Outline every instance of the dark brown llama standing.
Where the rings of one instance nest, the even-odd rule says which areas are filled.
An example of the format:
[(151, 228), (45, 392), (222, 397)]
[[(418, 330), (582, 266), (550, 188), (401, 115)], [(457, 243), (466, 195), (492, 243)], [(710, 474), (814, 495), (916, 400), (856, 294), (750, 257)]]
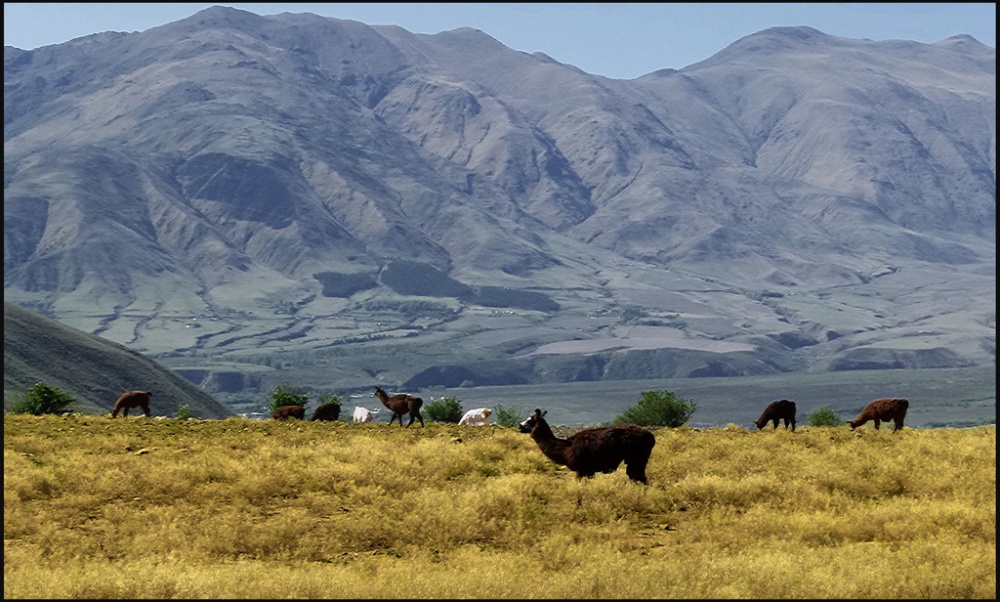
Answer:
[(292, 405), (281, 406), (275, 409), (272, 416), (273, 419), (284, 421), (292, 418), (296, 418), (300, 420), (304, 420), (305, 414), (305, 410), (304, 406), (292, 404)]
[(909, 404), (908, 400), (903, 398), (882, 398), (870, 402), (855, 419), (847, 421), (853, 430), (869, 421), (873, 421), (875, 430), (879, 430), (880, 422), (886, 422), (893, 421), (895, 426), (894, 432), (903, 428), (905, 415)]
[(150, 417), (150, 404), (152, 393), (148, 391), (128, 391), (119, 396), (115, 403), (111, 416), (116, 418), (118, 413), (122, 412), (123, 417), (127, 417), (130, 408), (141, 408), (145, 416)]
[(655, 437), (649, 430), (633, 425), (619, 425), (598, 427), (582, 430), (565, 439), (557, 438), (543, 417), (546, 413), (537, 408), (534, 414), (520, 424), (519, 431), (530, 434), (544, 455), (557, 464), (563, 465), (576, 472), (578, 478), (592, 477), (598, 472), (613, 473), (623, 461), (626, 465), (626, 473), (631, 480), (643, 483), (647, 482), (645, 470), (655, 443)]
[(336, 421), (340, 419), (341, 405), (337, 402), (328, 402), (320, 405), (315, 409), (309, 420), (312, 421)]
[(410, 418), (407, 427), (413, 424), (415, 420), (419, 420), (422, 427), (424, 426), (424, 422), (420, 410), (423, 404), (422, 398), (406, 394), (397, 394), (390, 396), (381, 388), (375, 387), (375, 395), (385, 407), (392, 412), (389, 423), (390, 426), (394, 420), (398, 419), (402, 427), (402, 415), (409, 414)]
[(796, 414), (796, 406), (794, 402), (787, 400), (779, 400), (771, 403), (766, 407), (758, 420), (754, 422), (759, 430), (765, 427), (768, 422), (772, 422), (775, 430), (778, 428), (779, 421), (783, 420), (786, 430), (791, 424), (791, 429), (794, 433), (796, 424), (795, 418)]

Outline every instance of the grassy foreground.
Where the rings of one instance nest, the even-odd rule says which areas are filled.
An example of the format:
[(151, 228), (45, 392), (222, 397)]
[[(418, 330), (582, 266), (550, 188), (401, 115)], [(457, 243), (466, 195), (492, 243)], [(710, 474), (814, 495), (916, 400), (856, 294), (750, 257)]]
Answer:
[(430, 423), (425, 429), (373, 424), (213, 420), (4, 415), (4, 598), (995, 598), (996, 427), (893, 431), (835, 427), (753, 432), (740, 427), (661, 429), (648, 467), (649, 487), (628, 482), (623, 469), (583, 481), (544, 458), (528, 436), (502, 427), (467, 427)]

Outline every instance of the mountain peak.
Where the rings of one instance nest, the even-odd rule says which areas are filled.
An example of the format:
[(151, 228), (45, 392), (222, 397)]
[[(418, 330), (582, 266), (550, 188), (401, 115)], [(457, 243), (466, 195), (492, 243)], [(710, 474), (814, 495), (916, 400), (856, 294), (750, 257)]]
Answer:
[(811, 27), (805, 26), (781, 26), (766, 29), (746, 36), (738, 40), (710, 58), (697, 64), (700, 65), (731, 61), (736, 58), (753, 56), (755, 60), (759, 60), (760, 56), (820, 46), (835, 38)]
[(984, 44), (971, 35), (967, 34), (958, 34), (935, 42), (931, 45), (941, 47), (959, 47), (963, 49), (992, 49), (995, 53), (995, 49)]

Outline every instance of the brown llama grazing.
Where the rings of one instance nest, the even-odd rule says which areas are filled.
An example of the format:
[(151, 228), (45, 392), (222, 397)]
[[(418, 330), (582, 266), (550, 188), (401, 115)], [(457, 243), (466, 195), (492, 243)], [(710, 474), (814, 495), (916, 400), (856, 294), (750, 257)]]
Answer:
[(402, 416), (408, 413), (410, 417), (407, 427), (413, 424), (415, 420), (419, 420), (422, 427), (424, 426), (424, 422), (420, 410), (423, 404), (422, 398), (406, 394), (397, 394), (390, 396), (381, 388), (375, 387), (375, 395), (385, 407), (393, 412), (389, 422), (390, 426), (394, 420), (398, 419), (402, 427)]
[(274, 419), (283, 421), (292, 418), (296, 418), (300, 420), (304, 420), (305, 414), (305, 409), (303, 405), (292, 405), (280, 406), (274, 410), (272, 417)]
[(118, 413), (122, 412), (123, 417), (127, 417), (130, 408), (141, 408), (145, 416), (150, 417), (150, 400), (152, 393), (148, 391), (129, 391), (122, 394), (116, 401), (111, 416), (116, 418)]
[(759, 430), (765, 427), (768, 422), (772, 422), (775, 430), (778, 428), (779, 421), (783, 420), (786, 429), (791, 425), (792, 432), (795, 432), (796, 423), (795, 419), (796, 411), (796, 406), (793, 401), (785, 400), (779, 400), (771, 403), (765, 408), (759, 419), (754, 422)]
[(315, 409), (309, 420), (312, 421), (337, 421), (340, 417), (341, 407), (339, 403), (335, 402), (329, 402), (320, 405)]
[(908, 400), (903, 398), (884, 398), (875, 400), (869, 403), (855, 419), (847, 421), (851, 426), (852, 430), (863, 425), (870, 420), (873, 421), (875, 430), (879, 430), (880, 422), (894, 421), (894, 432), (903, 428), (905, 415), (909, 404)]
[(643, 483), (647, 482), (645, 470), (655, 443), (655, 437), (650, 431), (632, 424), (597, 427), (582, 430), (565, 439), (557, 438), (543, 417), (546, 413), (537, 408), (534, 414), (520, 424), (519, 431), (530, 434), (544, 455), (557, 464), (563, 465), (576, 472), (578, 478), (592, 477), (598, 472), (613, 473), (623, 461), (626, 465), (626, 473), (631, 480)]

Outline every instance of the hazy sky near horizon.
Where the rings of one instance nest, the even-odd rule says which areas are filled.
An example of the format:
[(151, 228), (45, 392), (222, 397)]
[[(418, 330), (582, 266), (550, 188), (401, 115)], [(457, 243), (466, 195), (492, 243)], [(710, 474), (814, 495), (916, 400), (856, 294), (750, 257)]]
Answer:
[(4, 2), (4, 45), (29, 50), (104, 31), (141, 31), (188, 17), (210, 6), (223, 5), (263, 15), (307, 12), (328, 17), (358, 21), (370, 25), (397, 25), (413, 33), (432, 34), (464, 27), (479, 29), (511, 49), (529, 53), (542, 52), (560, 62), (575, 66), (588, 73), (627, 80), (664, 68), (680, 69), (708, 58), (743, 37), (776, 26), (809, 26), (836, 37), (878, 40), (898, 39), (929, 43), (964, 33), (995, 49), (996, 3), (501, 3), (50, 3)]

